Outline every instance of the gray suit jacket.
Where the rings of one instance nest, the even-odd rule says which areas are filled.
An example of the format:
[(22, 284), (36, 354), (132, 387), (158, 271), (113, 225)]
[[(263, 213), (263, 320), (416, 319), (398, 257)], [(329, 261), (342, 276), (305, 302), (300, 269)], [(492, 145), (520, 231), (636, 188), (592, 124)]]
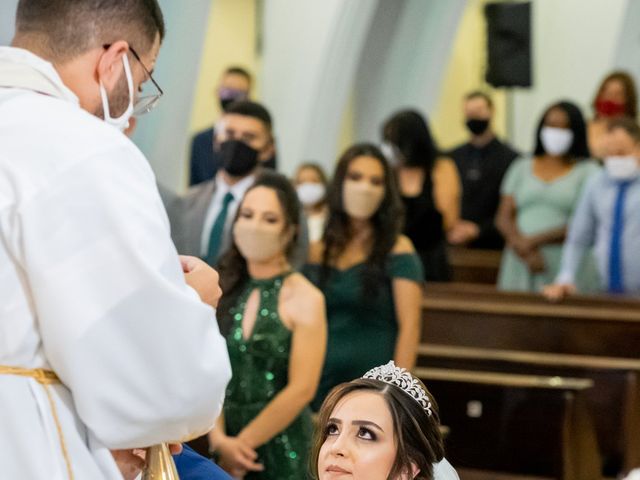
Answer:
[[(201, 183), (191, 188), (182, 196), (171, 195), (165, 188), (164, 194), (161, 188), (161, 195), (168, 213), (171, 225), (171, 235), (179, 254), (201, 257), (201, 243), (206, 215), (215, 193), (216, 187), (215, 179)], [(309, 243), (308, 230), (306, 218), (301, 209), (300, 228), (297, 247), (291, 259), (292, 266), (298, 270), (306, 263)], [(230, 232), (227, 232), (228, 237), (222, 245), (224, 249), (231, 243)]]
[(191, 188), (182, 196), (167, 197), (165, 204), (171, 225), (171, 235), (179, 254), (201, 257), (201, 241), (206, 215), (212, 200), (216, 187), (215, 180), (209, 180)]

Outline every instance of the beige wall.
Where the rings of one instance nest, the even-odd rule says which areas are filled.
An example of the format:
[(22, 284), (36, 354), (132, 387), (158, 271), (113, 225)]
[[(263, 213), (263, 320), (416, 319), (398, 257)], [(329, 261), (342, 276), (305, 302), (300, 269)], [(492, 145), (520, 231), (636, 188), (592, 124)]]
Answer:
[(494, 101), (496, 114), (494, 118), (493, 127), (500, 137), (504, 137), (506, 128), (506, 96), (504, 92), (490, 88), (484, 81), (484, 75), (486, 63), (485, 47), (486, 43), (486, 23), (484, 17), (483, 9), (488, 0), (469, 0), (462, 17), (456, 36), (448, 66), (444, 75), (435, 110), (432, 112), (430, 124), (440, 147), (447, 149), (465, 141), (468, 137), (462, 112), (462, 99), (465, 94), (473, 90), (480, 89), (490, 94)]
[[(223, 72), (228, 65), (237, 65), (247, 68), (255, 77), (257, 69), (256, 34), (256, 0), (212, 0), (212, 7), (210, 13), (204, 48), (191, 116), (190, 129), (191, 133), (210, 127), (219, 116), (220, 111), (215, 92), (216, 87)], [(257, 92), (255, 84), (253, 93)]]

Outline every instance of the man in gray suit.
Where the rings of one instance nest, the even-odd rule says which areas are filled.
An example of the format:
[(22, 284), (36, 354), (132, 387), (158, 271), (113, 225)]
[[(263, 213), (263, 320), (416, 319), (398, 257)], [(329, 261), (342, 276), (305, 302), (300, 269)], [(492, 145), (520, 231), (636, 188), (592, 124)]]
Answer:
[(171, 222), (172, 237), (179, 253), (204, 258), (211, 265), (215, 265), (223, 252), (228, 248), (231, 242), (231, 225), (244, 194), (253, 184), (260, 169), (260, 163), (274, 156), (275, 150), (272, 128), (272, 120), (268, 111), (260, 104), (249, 101), (240, 101), (231, 105), (222, 117), (221, 126), (216, 132), (213, 148), (219, 151), (222, 167), (215, 178), (193, 187), (182, 197), (173, 200), (166, 205)]

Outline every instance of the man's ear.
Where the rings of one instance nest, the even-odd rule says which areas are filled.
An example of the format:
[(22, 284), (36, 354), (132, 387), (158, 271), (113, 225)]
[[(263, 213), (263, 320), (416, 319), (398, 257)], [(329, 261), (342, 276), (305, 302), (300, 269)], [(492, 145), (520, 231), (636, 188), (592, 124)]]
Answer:
[(112, 91), (123, 74), (124, 75), (122, 58), (129, 50), (129, 44), (125, 41), (121, 40), (112, 44), (109, 48), (105, 49), (98, 62), (96, 70), (97, 80), (102, 83), (107, 91)]
[(261, 153), (260, 151), (259, 159), (262, 161), (266, 161), (272, 158), (275, 154), (275, 141), (274, 137), (270, 135), (270, 139), (269, 142), (266, 147)]

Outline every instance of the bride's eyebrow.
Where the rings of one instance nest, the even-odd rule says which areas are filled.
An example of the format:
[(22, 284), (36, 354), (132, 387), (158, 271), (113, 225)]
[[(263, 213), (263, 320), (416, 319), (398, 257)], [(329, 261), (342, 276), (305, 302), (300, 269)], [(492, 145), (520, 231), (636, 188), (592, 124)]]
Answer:
[(362, 420), (357, 420), (350, 422), (353, 424), (351, 425), (360, 426), (368, 426), (373, 427), (384, 433), (384, 430), (374, 422)]

